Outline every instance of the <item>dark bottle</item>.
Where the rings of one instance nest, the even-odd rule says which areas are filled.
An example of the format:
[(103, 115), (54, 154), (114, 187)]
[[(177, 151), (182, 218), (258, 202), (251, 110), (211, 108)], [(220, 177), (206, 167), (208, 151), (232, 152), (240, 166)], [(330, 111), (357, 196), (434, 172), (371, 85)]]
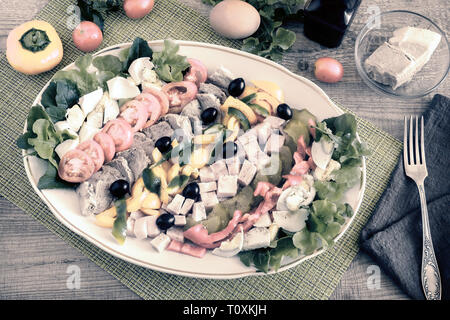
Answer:
[(304, 33), (306, 37), (323, 45), (330, 48), (338, 47), (341, 43), (344, 36), (353, 19), (358, 8), (362, 0), (311, 0), (305, 5), (304, 14)]

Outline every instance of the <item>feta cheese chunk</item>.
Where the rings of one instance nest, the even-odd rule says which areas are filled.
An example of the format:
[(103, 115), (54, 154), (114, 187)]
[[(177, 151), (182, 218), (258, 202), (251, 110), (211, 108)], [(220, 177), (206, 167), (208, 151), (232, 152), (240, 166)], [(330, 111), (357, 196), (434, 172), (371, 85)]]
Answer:
[(166, 235), (170, 237), (173, 240), (175, 240), (179, 242), (184, 242), (183, 228), (175, 227), (171, 227), (166, 231)]
[(180, 214), (181, 210), (183, 204), (185, 199), (182, 195), (179, 194), (178, 193), (168, 205), (166, 209), (169, 213), (176, 214)]
[(249, 162), (248, 160), (244, 160), (244, 162), (238, 176), (238, 180), (239, 184), (245, 186), (249, 185), (252, 181), (257, 171), (257, 170), (256, 166)]
[(244, 242), (243, 246), (242, 251), (250, 250), (267, 247), (270, 245), (270, 236), (271, 236), (268, 228), (261, 227), (258, 227), (251, 229), (246, 233), (244, 233)]
[[(209, 192), (205, 193), (202, 193), (201, 196), (202, 202), (206, 209), (209, 209), (213, 207), (219, 203), (217, 196), (215, 192)], [(195, 204), (194, 207), (195, 209)]]
[(278, 117), (272, 116), (267, 116), (263, 122), (264, 123), (268, 123), (271, 127), (273, 129), (280, 129), (283, 125), (285, 122), (285, 120)]
[(239, 175), (240, 167), (240, 162), (241, 162), (238, 157), (232, 157), (234, 158), (228, 159), (226, 161), (228, 172), (229, 175)]
[(262, 146), (264, 146), (268, 141), (268, 140), (272, 133), (272, 128), (269, 122), (264, 122), (254, 127), (258, 129), (257, 130), (258, 143)]
[(196, 202), (193, 207), (193, 210), (192, 217), (194, 221), (198, 222), (206, 219), (206, 210), (204, 204), (201, 202)]
[(199, 172), (200, 181), (203, 182), (209, 182), (216, 181), (215, 175), (213, 171), (209, 166), (204, 166), (206, 167), (201, 168)]
[(148, 216), (140, 218), (136, 220), (135, 219), (134, 229), (134, 233), (137, 239), (143, 239), (147, 238), (147, 219), (150, 217)]
[(156, 221), (158, 217), (159, 216), (148, 216), (146, 217), (147, 221), (147, 233), (148, 237), (154, 237), (158, 236), (161, 232), (161, 231), (157, 226)]
[(236, 195), (237, 194), (238, 186), (238, 179), (236, 175), (223, 175), (225, 176), (220, 176), (218, 182), (218, 187), (217, 196), (221, 198), (226, 197), (232, 197)]
[(179, 214), (181, 215), (185, 215), (189, 213), (189, 212), (192, 208), (195, 202), (195, 200), (189, 198), (185, 198), (185, 199), (182, 206)]
[(410, 57), (413, 57), (417, 65), (416, 69), (419, 70), (426, 64), (441, 41), (441, 35), (430, 30), (412, 27), (404, 27), (393, 31), (393, 37), (389, 39), (389, 43), (401, 49), (404, 53)]
[(126, 232), (127, 236), (135, 236), (134, 231), (135, 220), (133, 219), (128, 218), (126, 222), (127, 226), (127, 230)]
[(281, 135), (275, 133), (271, 135), (266, 144), (264, 150), (265, 153), (270, 154), (279, 152), (281, 147), (283, 146), (285, 139), (285, 137)]
[(186, 225), (186, 216), (184, 215), (174, 215), (174, 220), (175, 218), (174, 225), (177, 226), (182, 226)]
[(98, 89), (87, 94), (83, 96), (79, 99), (79, 104), (84, 114), (84, 115), (88, 115), (89, 113), (93, 111), (102, 98), (103, 96), (103, 89), (99, 88)]
[(220, 176), (227, 175), (228, 175), (228, 171), (225, 160), (220, 160), (218, 161), (217, 161), (211, 165), (210, 166), (214, 174), (215, 178), (215, 180), (218, 180)]
[(217, 190), (217, 184), (214, 180), (214, 182), (206, 182), (198, 183), (199, 189), (200, 189), (200, 193), (205, 193)]
[(165, 234), (163, 233), (160, 234), (150, 242), (155, 249), (156, 250), (160, 253), (165, 250), (170, 243), (171, 242), (171, 238)]
[(394, 90), (404, 84), (410, 81), (417, 72), (428, 62), (439, 43), (441, 39), (440, 35), (432, 31), (424, 29), (411, 27), (405, 27), (393, 31), (393, 37), (379, 47), (369, 56), (365, 62), (365, 66), (368, 73), (374, 80), (383, 84), (391, 86)]

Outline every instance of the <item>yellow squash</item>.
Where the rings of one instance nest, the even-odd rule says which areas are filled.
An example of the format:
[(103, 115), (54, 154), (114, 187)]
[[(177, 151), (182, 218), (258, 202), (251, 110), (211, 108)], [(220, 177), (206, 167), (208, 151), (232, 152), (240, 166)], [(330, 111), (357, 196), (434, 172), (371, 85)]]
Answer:
[(59, 64), (63, 56), (63, 48), (62, 43), (55, 29), (48, 23), (44, 21), (34, 20), (25, 23), (17, 27), (10, 32), (7, 39), (7, 47), (6, 54), (8, 61), (13, 68), (22, 73), (30, 75), (38, 74), (52, 69)]

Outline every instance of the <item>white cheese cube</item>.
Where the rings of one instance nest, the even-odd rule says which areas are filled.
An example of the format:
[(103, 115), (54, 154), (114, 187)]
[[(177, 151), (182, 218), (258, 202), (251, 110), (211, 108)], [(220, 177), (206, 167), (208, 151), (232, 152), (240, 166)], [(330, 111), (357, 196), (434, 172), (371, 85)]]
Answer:
[(214, 174), (215, 178), (215, 180), (218, 180), (219, 177), (224, 175), (228, 175), (228, 171), (225, 160), (220, 160), (218, 161), (217, 161), (211, 165), (210, 166)]
[(129, 218), (132, 219), (136, 220), (140, 218), (145, 216), (145, 214), (143, 212), (139, 211), (133, 211), (135, 212), (131, 212)]
[(205, 193), (217, 190), (217, 184), (214, 180), (214, 182), (200, 183), (198, 183), (199, 189), (200, 189), (200, 193)]
[(134, 229), (134, 233), (137, 239), (145, 239), (147, 236), (147, 220), (149, 217), (145, 216), (147, 217), (138, 218), (140, 219), (135, 220)]
[(196, 202), (193, 207), (193, 211), (192, 216), (193, 220), (197, 222), (206, 219), (206, 214), (205, 205), (201, 202)]
[(134, 230), (135, 220), (130, 218), (128, 218), (127, 221), (127, 233), (126, 231), (127, 236), (134, 236), (135, 234), (134, 235)]
[(216, 181), (215, 175), (213, 171), (209, 166), (204, 166), (206, 167), (201, 168), (199, 172), (200, 181), (203, 182), (209, 182)]
[(257, 130), (254, 130), (254, 128), (249, 130), (242, 135), (237, 138), (237, 141), (243, 145), (243, 146), (250, 143), (255, 142), (257, 142)]
[(243, 251), (248, 250), (252, 250), (254, 249), (268, 247), (270, 244), (270, 239), (271, 235), (268, 228), (261, 227), (257, 227), (252, 229), (251, 229), (246, 233), (244, 233), (244, 238)]
[(252, 181), (257, 171), (257, 167), (247, 160), (244, 160), (242, 167), (238, 176), (238, 181), (241, 185), (245, 186), (249, 185)]
[(272, 129), (270, 123), (266, 122), (262, 122), (264, 123), (257, 125), (257, 131), (258, 143), (262, 146), (266, 144), (268, 140), (272, 133)]
[(159, 216), (148, 216), (146, 217), (147, 221), (147, 233), (148, 237), (154, 237), (158, 236), (161, 232), (161, 231), (157, 226), (156, 221), (158, 217)]
[(217, 196), (220, 197), (232, 197), (236, 195), (237, 194), (238, 186), (238, 177), (236, 176), (227, 175), (219, 177), (218, 184), (218, 189)]
[(175, 226), (182, 226), (186, 225), (186, 216), (184, 215), (174, 215), (175, 220), (174, 223)]
[(254, 154), (250, 157), (248, 157), (248, 160), (257, 167), (257, 169), (261, 170), (262, 169), (270, 163), (271, 159), (266, 153), (260, 150), (255, 154)]
[(180, 215), (184, 215), (188, 214), (191, 209), (192, 209), (193, 205), (195, 202), (195, 200), (189, 198), (185, 198), (185, 199), (180, 211)]
[(246, 155), (248, 159), (255, 159), (255, 158), (261, 150), (257, 140), (256, 139), (252, 139), (254, 140), (251, 140), (246, 144), (243, 145), (244, 150)]
[(169, 213), (176, 214), (180, 214), (181, 210), (183, 204), (185, 199), (182, 195), (179, 194), (178, 193), (168, 205), (166, 209)]
[(160, 234), (150, 242), (155, 249), (156, 250), (160, 253), (165, 250), (170, 243), (171, 242), (171, 238), (165, 234), (163, 233)]
[(264, 150), (265, 153), (270, 154), (278, 152), (283, 145), (285, 140), (285, 137), (281, 135), (275, 133), (271, 135), (267, 141)]
[(175, 227), (171, 227), (166, 231), (166, 235), (170, 237), (173, 240), (184, 243), (184, 239), (183, 228)]
[(229, 176), (230, 175), (236, 175), (236, 177), (239, 173), (240, 167), (240, 161), (238, 157), (234, 157), (230, 159), (227, 159), (226, 162)]
[(274, 129), (280, 129), (280, 128), (285, 122), (285, 120), (278, 117), (273, 116), (269, 116), (267, 117), (266, 117), (263, 123), (267, 123), (270, 124), (271, 128)]

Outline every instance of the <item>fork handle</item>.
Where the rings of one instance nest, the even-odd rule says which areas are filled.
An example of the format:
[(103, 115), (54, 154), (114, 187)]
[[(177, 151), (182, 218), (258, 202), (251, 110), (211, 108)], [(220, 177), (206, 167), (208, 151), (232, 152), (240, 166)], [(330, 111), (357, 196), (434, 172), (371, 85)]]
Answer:
[(419, 192), (421, 206), (421, 210), (423, 235), (423, 248), (422, 255), (421, 276), (422, 286), (427, 300), (441, 300), (442, 290), (440, 274), (433, 246), (429, 224), (427, 205), (425, 193), (424, 184), (422, 183), (417, 185)]

